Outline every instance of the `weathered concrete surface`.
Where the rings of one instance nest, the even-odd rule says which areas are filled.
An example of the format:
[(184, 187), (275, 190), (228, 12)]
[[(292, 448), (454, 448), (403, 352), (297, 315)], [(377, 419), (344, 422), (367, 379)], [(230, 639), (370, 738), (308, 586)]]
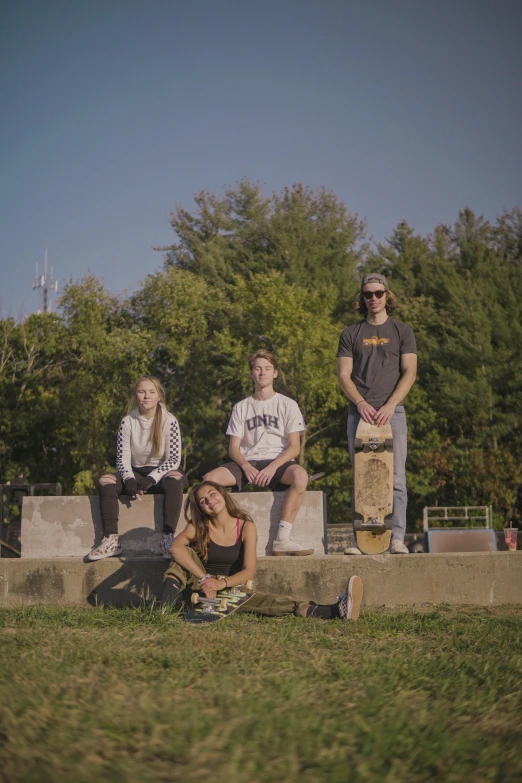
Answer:
[[(39, 497), (24, 497), (22, 512), (21, 541), (23, 558), (43, 558), (84, 557), (91, 548), (94, 542), (99, 543), (102, 537), (102, 529), (98, 497), (83, 496)], [(149, 557), (158, 555), (163, 521), (163, 496), (145, 496), (137, 503), (124, 496), (120, 501), (119, 533), (124, 557)], [(256, 524), (258, 532), (258, 556), (269, 554), (276, 534), (286, 493), (282, 492), (235, 493), (234, 497), (240, 506), (250, 513)], [(321, 491), (307, 492), (296, 520), (294, 539), (308, 548), (313, 548), (318, 555), (325, 554), (327, 550), (326, 515), (326, 496)], [(181, 514), (176, 530), (181, 531), (186, 524)]]
[[(371, 607), (384, 606), (391, 607), (446, 603), (454, 605), (491, 606), (522, 603), (522, 552), (491, 552), (429, 555), (345, 557), (338, 555), (297, 558), (263, 558), (259, 560), (255, 583), (257, 590), (291, 595), (298, 599), (310, 599), (320, 602), (332, 602), (353, 573), (360, 575), (364, 583), (364, 605)], [(160, 596), (165, 561), (159, 558), (122, 559), (113, 558), (87, 564), (75, 559), (42, 560), (25, 558), (0, 560), (0, 605), (9, 606), (40, 603), (63, 604), (78, 604), (95, 603), (120, 605)]]
[[(328, 554), (343, 554), (346, 549), (355, 545), (355, 538), (353, 532), (353, 527), (351, 523), (332, 523), (327, 525), (328, 549)], [(406, 546), (414, 541), (423, 544), (427, 548), (425, 533), (408, 534), (408, 532), (405, 537)], [(503, 531), (495, 531), (497, 546), (498, 551), (509, 551), (505, 542)], [(522, 551), (522, 531), (518, 531), (518, 538), (517, 549)]]

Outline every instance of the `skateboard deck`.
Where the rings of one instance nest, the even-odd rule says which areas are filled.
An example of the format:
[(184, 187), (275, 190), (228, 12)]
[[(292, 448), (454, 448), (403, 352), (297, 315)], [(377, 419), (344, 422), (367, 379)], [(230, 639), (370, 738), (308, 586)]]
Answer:
[(390, 424), (379, 426), (367, 423), (362, 420), (358, 424), (355, 440), (354, 473), (354, 504), (355, 508), (354, 521), (354, 531), (358, 548), (365, 554), (379, 554), (388, 550), (391, 542), (393, 502), (393, 436)]
[(185, 615), (185, 620), (190, 623), (195, 624), (204, 624), (211, 623), (222, 620), (232, 614), (253, 596), (253, 583), (249, 581), (244, 585), (228, 588), (218, 592), (216, 599), (209, 599), (197, 592), (194, 592), (191, 597), (192, 608)]

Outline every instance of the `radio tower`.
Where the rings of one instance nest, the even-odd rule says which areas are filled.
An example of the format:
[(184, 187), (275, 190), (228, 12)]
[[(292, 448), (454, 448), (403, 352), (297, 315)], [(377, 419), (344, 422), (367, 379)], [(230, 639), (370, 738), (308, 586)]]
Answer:
[(32, 288), (37, 289), (41, 292), (40, 296), (41, 306), (37, 311), (39, 313), (46, 313), (51, 312), (52, 306), (51, 307), (50, 292), (58, 292), (58, 282), (53, 279), (53, 269), (52, 265), (50, 275), (47, 274), (47, 250), (46, 248), (45, 255), (44, 275), (38, 275), (38, 260), (36, 263), (36, 277), (33, 279)]

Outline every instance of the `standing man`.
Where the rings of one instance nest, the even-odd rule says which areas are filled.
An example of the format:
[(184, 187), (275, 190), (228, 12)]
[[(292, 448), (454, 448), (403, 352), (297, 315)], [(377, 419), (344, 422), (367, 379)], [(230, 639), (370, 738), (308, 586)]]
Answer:
[[(357, 427), (361, 417), (366, 423), (382, 425), (390, 422), (393, 434), (394, 476), (391, 554), (409, 554), (404, 542), (406, 523), (407, 495), (405, 466), (407, 453), (407, 421), (403, 403), (416, 378), (417, 358), (415, 337), (412, 328), (389, 317), (396, 306), (396, 300), (389, 288), (385, 275), (373, 273), (363, 277), (357, 306), (366, 320), (344, 329), (341, 335), (337, 354), (339, 384), (350, 402), (348, 416), (348, 449), (353, 466), (355, 449), (354, 443)], [(346, 552), (352, 554), (362, 554), (356, 546)], [(352, 518), (354, 509), (354, 500), (352, 494)]]
[(273, 544), (272, 555), (311, 555), (315, 550), (306, 548), (291, 538), (294, 521), (303, 501), (308, 481), (307, 471), (296, 463), (300, 450), (300, 433), (307, 429), (297, 402), (275, 391), (273, 384), (278, 375), (276, 356), (262, 349), (249, 358), (250, 375), (254, 383), (254, 393), (234, 406), (226, 434), (230, 436), (229, 455), (232, 461), (207, 473), (204, 478), (226, 487), (237, 485), (240, 491), (244, 482), (274, 490), (279, 483), (289, 486), (276, 539)]

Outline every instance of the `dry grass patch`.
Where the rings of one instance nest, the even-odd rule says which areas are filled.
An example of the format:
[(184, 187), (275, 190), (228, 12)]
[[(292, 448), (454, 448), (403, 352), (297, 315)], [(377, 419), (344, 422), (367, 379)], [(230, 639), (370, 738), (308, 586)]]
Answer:
[(5, 783), (109, 781), (191, 781), (199, 783), (215, 777), (234, 783), (385, 781), (516, 781), (522, 777), (520, 734), (522, 655), (522, 609), (508, 607), (495, 610), (440, 608), (434, 611), (366, 612), (357, 624), (288, 618), (279, 621), (240, 614), (209, 628), (190, 627), (174, 614), (163, 615), (149, 609), (53, 609), (44, 607), (0, 612), (1, 735), (0, 766)]

